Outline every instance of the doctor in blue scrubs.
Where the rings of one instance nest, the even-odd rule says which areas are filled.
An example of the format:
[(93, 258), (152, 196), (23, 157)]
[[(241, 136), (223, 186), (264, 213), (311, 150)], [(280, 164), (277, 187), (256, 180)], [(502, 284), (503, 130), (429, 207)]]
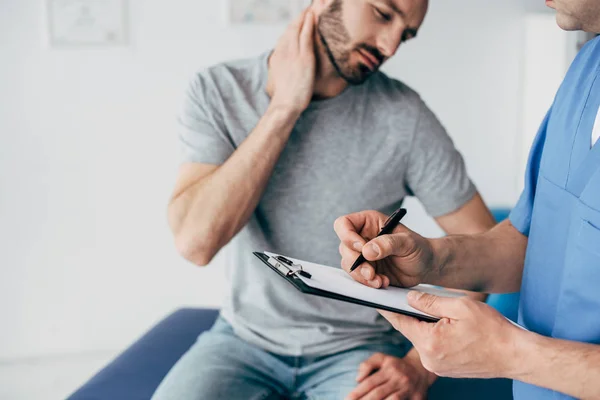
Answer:
[[(342, 265), (347, 271), (361, 251), (368, 261), (352, 272), (352, 277), (365, 284), (379, 288), (389, 285), (410, 286), (423, 283), (495, 293), (522, 292), (518, 323), (525, 329), (514, 325), (489, 306), (468, 298), (452, 299), (411, 292), (409, 302), (413, 307), (441, 318), (437, 323), (420, 322), (411, 317), (385, 312), (380, 312), (415, 345), (425, 367), (439, 376), (484, 378), (503, 377), (514, 379), (514, 395), (516, 399), (600, 398), (600, 141), (600, 35), (584, 47), (572, 65), (541, 126), (530, 155), (526, 177), (526, 187), (509, 219), (487, 233), (471, 236), (450, 236), (438, 239), (426, 239), (401, 225), (392, 234), (373, 239), (387, 217), (375, 211), (366, 211), (338, 218), (335, 229), (341, 241)], [(557, 11), (557, 22), (564, 29), (600, 32), (600, 0), (556, 0), (545, 2)]]

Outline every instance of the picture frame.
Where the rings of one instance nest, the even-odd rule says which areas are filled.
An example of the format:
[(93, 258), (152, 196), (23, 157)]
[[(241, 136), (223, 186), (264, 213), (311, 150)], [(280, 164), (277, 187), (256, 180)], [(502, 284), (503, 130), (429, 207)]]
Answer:
[(87, 46), (104, 46), (125, 45), (128, 40), (128, 13), (127, 0), (46, 0), (47, 30), (49, 46), (54, 47)]
[(227, 17), (229, 25), (242, 25), (267, 24), (267, 25), (287, 23), (297, 15), (304, 8), (310, 3), (310, 0), (227, 0)]

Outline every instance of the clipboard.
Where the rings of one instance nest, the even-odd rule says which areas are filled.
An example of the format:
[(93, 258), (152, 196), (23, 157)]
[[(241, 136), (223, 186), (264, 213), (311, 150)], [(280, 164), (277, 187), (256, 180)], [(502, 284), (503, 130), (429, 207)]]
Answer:
[(429, 285), (420, 285), (410, 288), (389, 287), (384, 289), (377, 289), (369, 287), (357, 282), (341, 269), (300, 260), (289, 257), (267, 252), (253, 252), (255, 256), (286, 281), (302, 293), (319, 296), (373, 308), (385, 310), (410, 316), (426, 322), (436, 322), (440, 319), (415, 309), (408, 304), (406, 297), (407, 293), (414, 290), (441, 296), (458, 298), (465, 294)]

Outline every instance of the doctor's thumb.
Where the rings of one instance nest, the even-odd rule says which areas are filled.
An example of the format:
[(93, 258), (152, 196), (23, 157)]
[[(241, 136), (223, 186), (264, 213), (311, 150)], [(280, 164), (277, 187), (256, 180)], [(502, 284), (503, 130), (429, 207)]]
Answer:
[(418, 310), (440, 318), (449, 318), (454, 317), (457, 313), (456, 309), (457, 307), (457, 299), (446, 297), (441, 297), (430, 294), (412, 290), (407, 295), (408, 304)]
[(406, 246), (406, 241), (409, 240), (406, 234), (401, 233), (395, 234), (383, 235), (372, 240), (365, 245), (362, 252), (366, 260), (373, 261), (380, 260), (392, 255), (398, 255), (404, 253)]

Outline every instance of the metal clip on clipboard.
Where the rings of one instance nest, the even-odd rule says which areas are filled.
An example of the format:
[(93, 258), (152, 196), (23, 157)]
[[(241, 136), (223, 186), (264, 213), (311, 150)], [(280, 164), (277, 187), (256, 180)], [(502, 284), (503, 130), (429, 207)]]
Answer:
[(296, 276), (301, 276), (305, 278), (309, 279), (313, 276), (311, 274), (303, 270), (302, 264), (295, 264), (290, 260), (282, 256), (277, 256), (275, 257), (269, 256), (268, 260), (267, 260), (269, 264), (276, 268), (287, 277)]

